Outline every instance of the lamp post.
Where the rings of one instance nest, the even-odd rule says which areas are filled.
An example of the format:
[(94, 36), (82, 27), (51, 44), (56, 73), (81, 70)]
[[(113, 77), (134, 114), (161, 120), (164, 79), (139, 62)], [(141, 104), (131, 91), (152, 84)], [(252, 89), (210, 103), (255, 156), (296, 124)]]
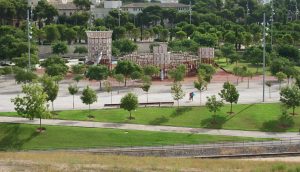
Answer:
[(118, 22), (120, 28), (120, 23), (121, 13), (121, 9), (119, 7), (118, 12)]
[(29, 7), (31, 8), (27, 10), (27, 30), (28, 46), (28, 71), (31, 70), (31, 47), (32, 31), (31, 19), (30, 15), (32, 15), (32, 6)]
[(192, 24), (192, 12), (191, 1), (189, 1), (189, 23)]
[(263, 102), (265, 102), (265, 70), (266, 72), (265, 67), (265, 49), (266, 45), (265, 38), (266, 33), (266, 29), (265, 25), (266, 27), (265, 16), (265, 12), (263, 15)]
[(273, 4), (273, 0), (271, 0), (271, 14), (270, 19), (271, 27), (270, 25), (271, 29), (270, 27), (271, 31), (271, 34), (270, 32), (271, 37), (270, 40), (271, 50), (273, 50), (273, 45), (272, 47), (273, 43), (273, 27), (274, 17), (275, 13)]

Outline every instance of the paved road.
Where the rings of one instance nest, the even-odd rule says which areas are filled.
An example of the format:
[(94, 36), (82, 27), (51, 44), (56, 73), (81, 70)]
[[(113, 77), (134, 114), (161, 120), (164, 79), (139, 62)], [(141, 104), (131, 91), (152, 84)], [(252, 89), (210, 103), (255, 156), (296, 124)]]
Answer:
[[(21, 93), (21, 85), (16, 84), (13, 79), (0, 77), (0, 111), (5, 112), (14, 111), (14, 106), (11, 102), (11, 99), (15, 97)], [(247, 88), (247, 82), (245, 81), (237, 86), (237, 88), (240, 94), (239, 103), (258, 103), (262, 101), (262, 85), (261, 81), (256, 81), (254, 80), (250, 82), (250, 89)], [(75, 95), (75, 109), (87, 109), (87, 105), (83, 104), (80, 99), (80, 96), (82, 89), (88, 85), (93, 89), (97, 90), (98, 100), (97, 102), (91, 105), (91, 108), (97, 109), (102, 108), (105, 103), (111, 103), (111, 98), (109, 93), (103, 91), (99, 92), (99, 83), (97, 82), (80, 81), (79, 86), (80, 90), (78, 94), (79, 95)], [(68, 92), (68, 85), (74, 82), (71, 80), (64, 80), (60, 82), (60, 88), (59, 93), (57, 98), (54, 102), (54, 106), (56, 110), (65, 110), (72, 109), (72, 102), (73, 98)], [(158, 83), (158, 85), (151, 86), (149, 93), (149, 102), (154, 101), (174, 101), (170, 92), (171, 83)], [(200, 95), (194, 87), (192, 81), (183, 83), (183, 90), (187, 93), (185, 97), (180, 101), (180, 105), (188, 106), (191, 105), (195, 106), (200, 104)], [(140, 102), (146, 102), (147, 96), (143, 90), (137, 87), (133, 87), (121, 88), (119, 95), (118, 92), (118, 88), (114, 86), (113, 94), (112, 103), (119, 103), (121, 98), (127, 93), (132, 92), (139, 96), (138, 97)], [(218, 95), (218, 93), (222, 88), (223, 83), (213, 83), (208, 85), (208, 90), (205, 90), (202, 94), (202, 106), (205, 102), (207, 96)], [(271, 89), (271, 98), (269, 98), (269, 91), (266, 87), (266, 102), (279, 102), (279, 92), (278, 85), (274, 84)], [(197, 95), (194, 97), (194, 101), (188, 101), (188, 93), (193, 91)], [(137, 84), (130, 81), (129, 85)]]
[[(129, 130), (155, 131), (168, 132), (184, 133), (201, 134), (215, 135), (236, 136), (246, 137), (267, 138), (278, 138), (282, 139), (293, 138), (300, 138), (300, 135), (296, 132), (287, 132), (283, 133), (271, 132), (249, 131), (232, 130), (214, 129), (191, 128), (187, 127), (158, 126), (146, 125), (134, 124), (112, 123), (97, 122), (83, 121), (63, 120), (49, 119), (43, 119), (42, 122), (43, 125), (66, 126), (72, 126), (92, 128), (109, 128)], [(32, 124), (40, 124), (38, 119), (33, 120), (29, 120), (25, 118), (15, 117), (0, 117), (0, 123), (9, 123)]]

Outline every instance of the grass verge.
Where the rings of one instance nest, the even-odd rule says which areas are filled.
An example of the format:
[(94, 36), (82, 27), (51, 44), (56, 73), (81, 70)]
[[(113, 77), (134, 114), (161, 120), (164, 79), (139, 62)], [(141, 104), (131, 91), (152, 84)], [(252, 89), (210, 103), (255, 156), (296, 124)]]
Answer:
[(218, 136), (209, 135), (187, 134), (177, 133), (157, 132), (143, 131), (110, 129), (90, 128), (72, 127), (50, 126), (46, 126), (47, 130), (43, 133), (36, 132), (37, 125), (13, 124), (0, 124), (0, 150), (19, 150), (42, 149), (55, 149), (78, 148), (93, 148), (110, 147), (149, 146), (174, 145), (179, 144), (196, 144), (220, 142), (249, 141), (267, 140), (265, 139), (260, 139), (244, 137)]

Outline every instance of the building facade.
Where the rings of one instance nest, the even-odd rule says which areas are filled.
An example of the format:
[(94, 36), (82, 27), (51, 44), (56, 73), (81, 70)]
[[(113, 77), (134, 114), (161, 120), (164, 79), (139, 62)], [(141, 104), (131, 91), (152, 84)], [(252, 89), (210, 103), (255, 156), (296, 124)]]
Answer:
[(184, 12), (189, 11), (189, 5), (178, 3), (130, 3), (132, 4), (123, 5), (121, 8), (123, 11), (128, 12), (135, 15), (142, 12), (143, 9), (150, 6), (158, 6), (165, 9), (167, 8), (174, 9), (180, 12)]
[(86, 34), (87, 34), (88, 42), (88, 61), (92, 62), (95, 64), (104, 64), (109, 66), (110, 67), (111, 67), (112, 51), (112, 31), (87, 31)]

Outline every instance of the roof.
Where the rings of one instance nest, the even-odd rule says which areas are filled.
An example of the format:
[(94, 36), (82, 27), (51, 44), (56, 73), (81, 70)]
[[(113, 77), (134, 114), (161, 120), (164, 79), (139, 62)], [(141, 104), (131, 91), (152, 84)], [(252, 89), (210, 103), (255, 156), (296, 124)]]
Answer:
[(124, 5), (120, 8), (145, 8), (151, 6), (159, 6), (163, 8), (171, 8), (188, 7), (190, 6), (185, 4), (179, 3), (129, 3), (131, 4)]
[(66, 4), (60, 3), (55, 3), (53, 2), (49, 4), (53, 5), (57, 10), (76, 10), (77, 8), (75, 4), (71, 2), (70, 2)]

